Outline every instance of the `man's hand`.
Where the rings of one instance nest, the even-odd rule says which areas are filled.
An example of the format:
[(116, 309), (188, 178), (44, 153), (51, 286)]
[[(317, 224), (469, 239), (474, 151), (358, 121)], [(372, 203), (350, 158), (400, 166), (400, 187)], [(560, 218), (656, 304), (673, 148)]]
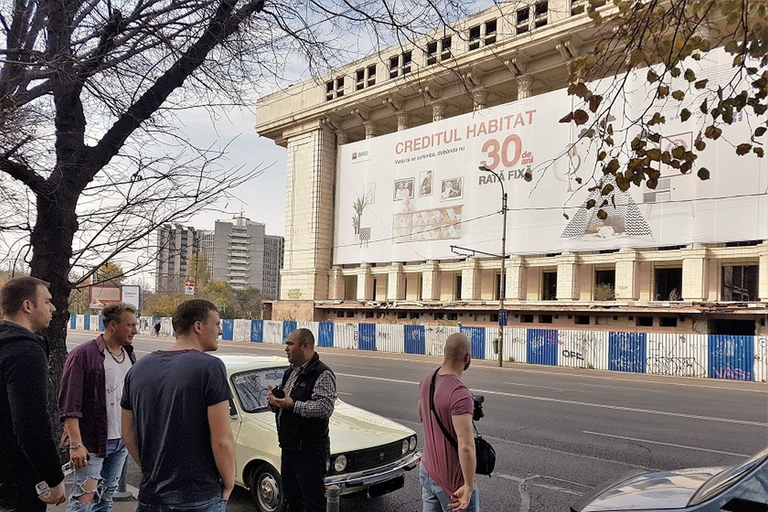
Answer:
[(464, 485), (454, 492), (451, 496), (451, 503), (448, 504), (448, 507), (452, 510), (464, 510), (467, 508), (470, 501), (473, 490), (471, 487)]
[(285, 398), (278, 398), (273, 395), (270, 391), (267, 395), (267, 400), (270, 406), (281, 409), (289, 409), (293, 408), (294, 402), (290, 396), (286, 396)]
[(63, 481), (60, 484), (39, 496), (40, 500), (47, 504), (54, 505), (58, 505), (62, 503), (66, 500), (66, 493)]
[(229, 500), (231, 494), (234, 486), (227, 488), (223, 488), (221, 495), (221, 499), (225, 500)]
[(69, 449), (70, 459), (72, 464), (75, 469), (80, 469), (86, 466), (88, 459), (88, 451), (85, 446), (81, 446), (74, 449)]

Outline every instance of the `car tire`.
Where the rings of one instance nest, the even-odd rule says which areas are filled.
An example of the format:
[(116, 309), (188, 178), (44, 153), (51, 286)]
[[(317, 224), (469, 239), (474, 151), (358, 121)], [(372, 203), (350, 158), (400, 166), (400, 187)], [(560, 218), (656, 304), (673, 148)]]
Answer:
[(250, 484), (251, 492), (259, 512), (284, 512), (284, 498), (281, 478), (277, 470), (267, 463), (258, 466), (251, 474)]

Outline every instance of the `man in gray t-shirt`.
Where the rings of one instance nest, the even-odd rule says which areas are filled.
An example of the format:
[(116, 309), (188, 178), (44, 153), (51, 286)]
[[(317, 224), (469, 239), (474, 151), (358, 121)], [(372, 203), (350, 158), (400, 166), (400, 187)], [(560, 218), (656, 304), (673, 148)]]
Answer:
[(223, 510), (234, 485), (235, 445), (229, 419), (229, 401), (232, 396), (226, 380), (225, 367), (221, 360), (204, 353), (216, 350), (221, 332), (219, 315), (214, 304), (203, 300), (191, 300), (180, 304), (173, 316), (173, 325), (178, 340), (169, 350), (154, 352), (140, 359), (126, 377), (121, 404), (123, 411), (123, 438), (132, 457), (141, 468), (143, 476), (140, 486), (138, 512), (154, 511), (165, 505), (184, 505), (187, 511)]

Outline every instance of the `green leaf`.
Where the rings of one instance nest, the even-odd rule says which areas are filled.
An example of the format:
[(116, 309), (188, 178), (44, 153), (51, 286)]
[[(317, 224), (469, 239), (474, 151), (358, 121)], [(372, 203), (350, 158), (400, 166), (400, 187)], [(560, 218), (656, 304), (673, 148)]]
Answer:
[(717, 140), (721, 135), (723, 131), (719, 128), (714, 126), (707, 126), (704, 133), (706, 137), (713, 140)]
[(601, 195), (607, 195), (611, 193), (614, 189), (613, 185), (609, 184), (606, 184), (601, 191)]
[(681, 101), (685, 98), (685, 94), (684, 91), (678, 90), (674, 91), (673, 91), (671, 95), (673, 99), (678, 100), (676, 101)]
[(696, 80), (696, 76), (695, 72), (691, 69), (686, 69), (684, 73), (684, 77), (688, 82), (692, 82)]
[(683, 108), (685, 109), (682, 109), (680, 115), (681, 121), (685, 122), (686, 121), (691, 117), (691, 113), (687, 108)]
[(703, 79), (698, 81), (697, 80), (694, 84), (694, 87), (697, 89), (701, 89), (705, 88), (708, 82), (708, 79)]
[(669, 95), (669, 87), (665, 85), (661, 85), (658, 87), (657, 94), (658, 99), (662, 99)]
[(585, 205), (587, 209), (591, 209), (591, 208), (595, 207), (596, 203), (597, 202), (593, 199), (589, 199)]
[(597, 217), (602, 220), (603, 220), (607, 219), (608, 215), (604, 210), (600, 209), (597, 214)]
[(618, 159), (614, 158), (606, 165), (604, 169), (604, 173), (614, 173), (619, 169), (620, 165)]
[(700, 138), (699, 138), (694, 142), (694, 147), (699, 151), (703, 151), (706, 147), (706, 142)]
[(698, 178), (702, 180), (703, 181), (709, 180), (710, 178), (710, 171), (703, 167), (701, 168), (700, 168), (697, 174)]

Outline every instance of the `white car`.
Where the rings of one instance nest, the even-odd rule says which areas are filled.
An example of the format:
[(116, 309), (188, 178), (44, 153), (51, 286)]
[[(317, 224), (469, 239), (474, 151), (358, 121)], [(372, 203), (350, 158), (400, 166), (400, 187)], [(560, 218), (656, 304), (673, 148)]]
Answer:
[[(280, 472), (280, 450), (277, 436), (275, 414), (269, 410), (266, 399), (268, 387), (279, 385), (288, 366), (286, 358), (243, 355), (219, 355), (225, 364), (234, 399), (230, 406), (231, 423), (236, 441), (236, 484), (251, 490), (259, 512), (281, 512), (284, 508)], [(404, 484), (404, 473), (416, 467), (422, 455), (416, 451), (417, 437), (412, 429), (337, 399), (330, 423), (331, 454), (326, 486), (338, 485), (342, 494), (365, 492), (371, 498), (402, 488)]]

